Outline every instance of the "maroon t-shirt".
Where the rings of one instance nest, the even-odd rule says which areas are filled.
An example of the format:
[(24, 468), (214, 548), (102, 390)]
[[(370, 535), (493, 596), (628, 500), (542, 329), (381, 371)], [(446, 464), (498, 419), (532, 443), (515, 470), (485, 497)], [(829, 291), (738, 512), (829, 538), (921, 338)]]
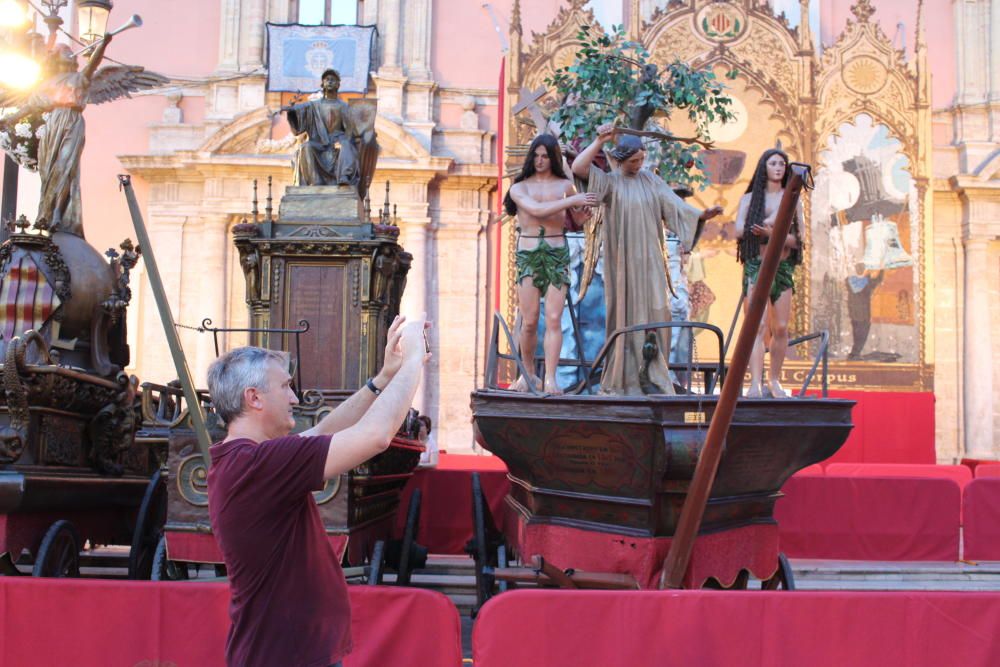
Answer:
[(324, 468), (331, 437), (327, 436), (290, 436), (258, 443), (242, 438), (215, 444), (210, 449), (212, 464), (208, 477), (209, 512), (213, 532), (221, 548), (227, 568), (231, 590), (230, 615), (232, 622), (225, 649), (229, 667), (326, 667), (341, 660), (351, 650), (350, 611), (346, 581), (320, 519), (318, 508), (311, 493), (324, 487)]

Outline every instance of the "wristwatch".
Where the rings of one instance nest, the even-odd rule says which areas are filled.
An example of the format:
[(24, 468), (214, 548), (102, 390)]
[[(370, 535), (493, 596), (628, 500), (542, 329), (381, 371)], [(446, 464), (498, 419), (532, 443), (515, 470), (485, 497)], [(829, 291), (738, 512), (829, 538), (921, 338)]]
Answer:
[(383, 391), (374, 384), (373, 378), (369, 378), (366, 382), (366, 385), (369, 390), (373, 392), (373, 394), (377, 396)]

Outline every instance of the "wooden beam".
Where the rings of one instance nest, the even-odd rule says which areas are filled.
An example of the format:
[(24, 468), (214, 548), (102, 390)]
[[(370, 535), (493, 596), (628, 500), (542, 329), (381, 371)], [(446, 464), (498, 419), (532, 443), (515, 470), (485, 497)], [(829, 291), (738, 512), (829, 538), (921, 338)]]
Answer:
[(744, 376), (778, 266), (785, 240), (788, 234), (802, 187), (809, 174), (809, 165), (792, 163), (787, 166), (791, 171), (775, 220), (773, 232), (768, 241), (756, 283), (750, 293), (747, 315), (740, 330), (736, 345), (696, 468), (680, 516), (661, 575), (660, 588), (681, 588), (716, 474), (724, 444), (741, 391)]

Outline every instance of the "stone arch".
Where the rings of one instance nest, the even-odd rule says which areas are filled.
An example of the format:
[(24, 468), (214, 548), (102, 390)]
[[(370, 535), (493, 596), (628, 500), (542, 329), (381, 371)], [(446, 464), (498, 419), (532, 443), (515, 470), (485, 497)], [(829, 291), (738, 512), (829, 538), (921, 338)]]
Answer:
[(376, 116), (375, 128), (381, 152), (384, 157), (400, 158), (421, 161), (431, 159), (431, 153), (421, 144), (419, 140), (410, 133), (402, 126), (383, 116)]
[(257, 147), (258, 142), (269, 137), (271, 126), (271, 111), (266, 107), (261, 107), (251, 112), (241, 115), (212, 135), (197, 151), (212, 154), (229, 154), (248, 153), (253, 154), (258, 152)]
[(1000, 148), (993, 152), (981, 163), (972, 172), (982, 181), (987, 181), (1000, 179)]

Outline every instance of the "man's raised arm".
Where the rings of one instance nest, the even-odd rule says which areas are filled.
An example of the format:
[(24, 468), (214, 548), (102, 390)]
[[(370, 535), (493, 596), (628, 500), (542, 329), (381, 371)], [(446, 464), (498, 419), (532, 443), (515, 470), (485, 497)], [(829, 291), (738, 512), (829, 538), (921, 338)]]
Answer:
[(416, 320), (405, 325), (399, 331), (399, 348), (402, 360), (399, 370), (356, 424), (337, 433), (332, 437), (324, 471), (325, 478), (330, 479), (353, 468), (386, 449), (402, 423), (412, 403), (424, 366), (430, 356), (424, 349), (424, 316)]
[[(317, 424), (301, 434), (306, 436), (319, 435), (333, 435), (357, 423), (373, 403), (377, 394), (366, 385), (338, 405)], [(387, 387), (402, 365), (403, 357), (399, 348), (400, 332), (406, 321), (405, 316), (397, 315), (387, 331), (387, 340), (382, 370), (370, 381), (379, 392)]]

